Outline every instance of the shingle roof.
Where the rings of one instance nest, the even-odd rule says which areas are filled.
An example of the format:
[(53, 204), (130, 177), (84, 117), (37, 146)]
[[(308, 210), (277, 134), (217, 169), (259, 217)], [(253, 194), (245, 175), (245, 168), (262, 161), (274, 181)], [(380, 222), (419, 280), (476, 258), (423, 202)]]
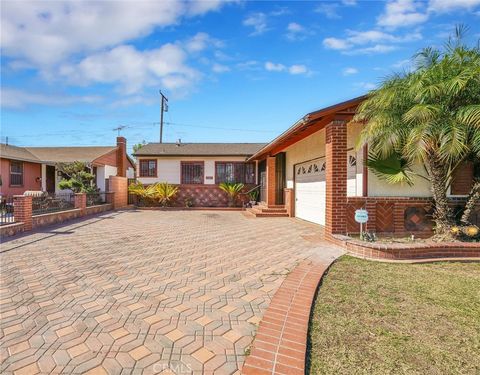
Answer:
[(104, 155), (116, 149), (116, 146), (102, 146), (80, 147), (22, 147), (0, 144), (0, 154), (3, 158), (26, 161), (37, 162), (72, 162), (76, 161), (91, 162), (99, 157)]
[(92, 146), (90, 147), (25, 147), (28, 151), (36, 156), (40, 160), (48, 162), (63, 162), (65, 163), (77, 161), (86, 162), (90, 162), (116, 149), (116, 146)]
[(40, 162), (40, 160), (34, 155), (25, 148), (23, 147), (11, 146), (13, 145), (0, 144), (0, 155), (2, 158), (18, 160), (25, 161)]
[(176, 143), (150, 143), (145, 145), (135, 152), (134, 156), (244, 156), (246, 157), (252, 155), (266, 145), (263, 143), (182, 143), (179, 145)]

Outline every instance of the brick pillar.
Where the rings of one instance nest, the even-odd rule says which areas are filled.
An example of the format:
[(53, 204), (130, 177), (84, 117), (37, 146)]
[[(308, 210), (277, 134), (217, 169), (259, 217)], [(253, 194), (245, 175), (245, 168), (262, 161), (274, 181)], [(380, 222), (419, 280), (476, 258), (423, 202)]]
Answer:
[(395, 201), (393, 209), (394, 213), (394, 232), (396, 233), (400, 233), (405, 231), (405, 217), (404, 219), (405, 211), (405, 205), (402, 204)]
[(123, 137), (118, 136), (116, 142), (117, 140), (117, 150), (116, 154), (117, 170), (117, 176), (124, 177), (126, 176), (126, 163), (127, 159), (126, 146), (126, 139)]
[(15, 222), (24, 222), (24, 231), (28, 231), (32, 230), (33, 226), (32, 219), (32, 196), (16, 195), (14, 197), (14, 214)]
[(276, 183), (276, 157), (267, 157), (267, 202), (266, 202), (268, 206), (275, 205), (276, 203), (276, 192), (277, 188)]
[(294, 215), (294, 193), (293, 189), (289, 188), (285, 188), (284, 191), (284, 202), (287, 213), (289, 217), (293, 217)]
[(347, 123), (343, 120), (334, 120), (326, 126), (326, 215), (325, 236), (331, 239), (333, 234), (345, 234), (347, 230), (346, 217), (347, 189)]
[(83, 216), (85, 215), (86, 211), (86, 193), (75, 193), (74, 198), (74, 204), (76, 209), (80, 209), (80, 215)]
[(112, 200), (113, 205), (113, 209), (116, 209), (124, 207), (128, 205), (128, 179), (125, 177), (114, 176), (110, 176), (109, 181), (109, 191), (114, 193)]
[(366, 224), (366, 230), (370, 232), (376, 232), (376, 201), (373, 199), (368, 199), (366, 200), (365, 209), (367, 210), (369, 219), (367, 223)]

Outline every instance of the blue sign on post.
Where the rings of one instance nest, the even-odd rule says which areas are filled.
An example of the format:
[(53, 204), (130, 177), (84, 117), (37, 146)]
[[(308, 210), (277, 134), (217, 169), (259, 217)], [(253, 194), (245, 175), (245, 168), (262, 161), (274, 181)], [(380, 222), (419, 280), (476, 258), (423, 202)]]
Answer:
[(368, 214), (367, 210), (363, 209), (357, 209), (355, 212), (355, 221), (362, 224), (367, 222), (368, 220)]

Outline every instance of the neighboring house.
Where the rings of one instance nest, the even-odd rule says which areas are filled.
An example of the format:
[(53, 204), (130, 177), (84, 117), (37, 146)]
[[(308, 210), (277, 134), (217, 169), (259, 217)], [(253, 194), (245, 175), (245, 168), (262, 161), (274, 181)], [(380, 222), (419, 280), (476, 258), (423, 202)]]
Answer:
[(178, 185), (180, 189), (177, 199), (177, 205), (187, 204), (189, 200), (193, 205), (206, 207), (223, 206), (227, 205), (227, 198), (224, 192), (219, 189), (218, 185), (223, 182), (240, 182), (253, 187), (258, 183), (257, 163), (245, 161), (266, 144), (252, 143), (149, 143), (137, 150), (134, 155), (137, 160), (137, 180), (146, 185), (162, 182)]
[[(369, 215), (368, 229), (377, 232), (398, 232), (406, 233), (427, 232), (431, 230), (430, 211), (429, 205), (431, 194), (428, 180), (416, 178), (413, 186), (388, 184), (366, 168), (364, 161), (367, 154), (367, 146), (357, 151), (356, 144), (363, 125), (351, 122), (357, 107), (365, 98), (359, 97), (305, 115), (290, 128), (251, 156), (247, 161), (256, 161), (259, 166), (260, 180), (266, 193), (261, 199), (269, 206), (284, 206), (291, 216), (325, 226), (326, 235), (353, 233), (359, 231), (359, 224), (354, 221), (354, 211), (359, 208), (367, 208)], [(472, 165), (465, 165), (458, 169), (450, 191), (451, 198), (464, 198), (472, 185), (474, 171)]]
[(26, 190), (45, 191), (50, 193), (59, 192), (58, 184), (62, 178), (61, 174), (55, 168), (56, 163), (67, 163), (77, 161), (85, 162), (95, 176), (95, 182), (98, 188), (102, 191), (108, 190), (107, 181), (110, 176), (125, 176), (133, 179), (135, 165), (132, 159), (126, 153), (126, 138), (117, 136), (117, 146), (67, 147), (19, 147), (0, 143), (1, 183), (0, 189), (1, 195), (10, 195), (23, 194)]

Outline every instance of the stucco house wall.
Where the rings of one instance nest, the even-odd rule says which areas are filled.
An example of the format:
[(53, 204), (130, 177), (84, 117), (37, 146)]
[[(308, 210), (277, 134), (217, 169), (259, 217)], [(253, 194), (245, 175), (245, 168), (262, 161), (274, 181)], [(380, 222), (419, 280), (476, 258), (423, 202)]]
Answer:
[(215, 185), (215, 162), (244, 162), (246, 157), (183, 157), (179, 158), (175, 157), (138, 157), (138, 163), (142, 160), (148, 160), (157, 159), (157, 177), (139, 177), (140, 168), (137, 168), (137, 180), (143, 184), (151, 184), (159, 182), (167, 182), (171, 184), (181, 184), (181, 162), (196, 161), (204, 163), (204, 179), (203, 183), (206, 185)]
[(23, 194), (27, 190), (41, 190), (41, 182), (42, 172), (40, 163), (27, 162), (23, 162), (23, 186), (10, 186), (10, 159), (0, 158), (0, 166), (2, 182), (0, 189), (1, 195), (19, 195)]

